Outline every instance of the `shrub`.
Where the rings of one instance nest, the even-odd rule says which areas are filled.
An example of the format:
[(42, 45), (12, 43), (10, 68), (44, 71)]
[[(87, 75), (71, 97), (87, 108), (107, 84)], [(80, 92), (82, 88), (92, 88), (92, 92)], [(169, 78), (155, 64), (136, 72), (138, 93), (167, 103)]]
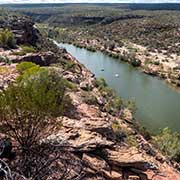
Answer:
[[(35, 146), (41, 139), (46, 137), (51, 134), (53, 129), (58, 127), (59, 123), (54, 120), (54, 118), (63, 114), (64, 109), (70, 101), (67, 101), (67, 96), (65, 96), (65, 90), (66, 88), (64, 79), (55, 73), (44, 68), (39, 68), (39, 70), (33, 71), (30, 73), (24, 73), (20, 79), (16, 83), (12, 84), (5, 90), (0, 93), (0, 110), (1, 132), (7, 135), (12, 138), (20, 144), (22, 150), (27, 150)], [(29, 70), (33, 68), (27, 69)]]
[(21, 46), (23, 52), (28, 53), (35, 53), (37, 51), (33, 48), (35, 47), (30, 46), (26, 46), (25, 45)]
[(90, 93), (92, 92), (86, 92), (84, 91), (82, 95), (84, 103), (86, 103), (90, 105), (96, 105), (97, 103), (97, 98), (92, 94)]
[(145, 129), (145, 127), (141, 125), (142, 124), (137, 121), (134, 121), (133, 123), (134, 129), (135, 129), (148, 141), (152, 139), (152, 133), (150, 133), (147, 129), (146, 127)]
[(76, 64), (74, 62), (63, 59), (61, 59), (60, 62), (62, 66), (63, 66), (65, 70), (70, 70), (74, 71), (76, 66)]
[(109, 100), (110, 99), (115, 98), (115, 91), (111, 88), (107, 86), (108, 87), (102, 87), (101, 86), (100, 91), (103, 97)]
[(96, 52), (96, 48), (94, 47), (88, 46), (90, 47), (86, 47), (86, 49), (92, 52)]
[(4, 56), (0, 56), (0, 62), (4, 62), (6, 64), (10, 65), (12, 63), (10, 59), (8, 57)]
[(127, 136), (126, 142), (131, 148), (132, 146), (137, 148), (139, 145), (137, 140), (135, 136), (134, 135), (131, 135)]
[(133, 59), (132, 58), (131, 63), (134, 67), (138, 67), (141, 66), (141, 61), (138, 59)]
[(136, 110), (136, 107), (134, 101), (130, 100), (129, 101), (125, 101), (120, 97), (117, 96), (114, 90), (109, 87), (108, 86), (106, 82), (103, 78), (100, 78), (96, 80), (95, 85), (99, 90), (101, 94), (106, 100), (107, 102), (103, 108), (103, 110), (108, 112), (112, 114), (113, 115), (117, 116), (121, 116), (121, 110), (125, 109), (123, 108), (128, 108), (133, 114)]
[(0, 46), (4, 48), (14, 48), (15, 46), (15, 41), (13, 33), (7, 29), (3, 30), (5, 29), (1, 30), (0, 31)]
[(115, 97), (117, 98), (113, 98), (108, 101), (104, 108), (105, 108), (105, 110), (113, 115), (118, 115), (118, 114), (122, 108), (123, 106), (123, 102), (121, 98), (119, 97)]
[(18, 72), (22, 74), (24, 72), (29, 69), (33, 67), (37, 67), (38, 66), (34, 63), (30, 62), (23, 62), (19, 64), (16, 66), (16, 68), (18, 71)]
[(95, 83), (96, 87), (100, 90), (101, 94), (106, 100), (107, 102), (103, 108), (103, 110), (104, 110), (112, 114), (113, 115), (120, 116), (121, 114), (121, 109), (122, 111), (125, 107), (128, 108), (133, 114), (136, 110), (136, 107), (134, 101), (122, 101), (124, 100), (120, 97), (118, 97), (113, 89), (109, 88), (106, 82), (103, 78), (98, 78)]
[(132, 113), (135, 113), (137, 109), (136, 105), (134, 100), (127, 100), (125, 101), (124, 102), (124, 106), (128, 108)]
[(172, 160), (176, 160), (174, 161), (180, 162), (180, 134), (175, 132), (173, 132), (167, 128), (166, 128), (162, 130), (160, 134), (154, 137), (153, 138), (153, 142), (158, 149), (166, 156), (170, 158)]
[(138, 147), (138, 143), (136, 138), (132, 132), (125, 127), (122, 127), (117, 121), (113, 121), (112, 126), (112, 128), (115, 134), (116, 138), (117, 141), (120, 142), (125, 142), (128, 146), (133, 147), (131, 146)]
[(99, 88), (107, 87), (107, 84), (104, 78), (98, 78), (100, 79), (96, 79), (95, 86)]
[(118, 142), (122, 142), (126, 140), (124, 139), (128, 137), (127, 136), (123, 130), (122, 128), (117, 121), (113, 121), (112, 124), (112, 128), (114, 133), (116, 137), (116, 139)]
[(27, 54), (28, 53), (36, 53), (36, 49), (35, 51), (34, 47), (30, 46), (27, 46), (23, 45), (22, 47), (21, 45), (21, 50), (19, 51), (14, 52), (11, 54), (16, 55), (22, 56)]

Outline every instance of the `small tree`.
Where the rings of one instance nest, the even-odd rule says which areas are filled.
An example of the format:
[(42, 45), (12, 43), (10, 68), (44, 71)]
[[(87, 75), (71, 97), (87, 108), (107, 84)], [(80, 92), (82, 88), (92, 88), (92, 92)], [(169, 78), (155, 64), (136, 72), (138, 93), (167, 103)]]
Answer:
[(13, 33), (7, 29), (3, 30), (5, 29), (1, 30), (0, 31), (0, 46), (4, 48), (14, 48), (15, 46), (15, 41)]
[(66, 85), (65, 80), (54, 72), (48, 70), (44, 68), (38, 68), (31, 73), (31, 68), (27, 70), (17, 82), (9, 86), (7, 89), (0, 93), (0, 113), (1, 131), (12, 138), (18, 142), (23, 150), (27, 150), (39, 142), (43, 138), (47, 136), (52, 133), (52, 129), (58, 126), (58, 123), (52, 118), (59, 116), (63, 114), (63, 110), (66, 103), (66, 98), (65, 93)]

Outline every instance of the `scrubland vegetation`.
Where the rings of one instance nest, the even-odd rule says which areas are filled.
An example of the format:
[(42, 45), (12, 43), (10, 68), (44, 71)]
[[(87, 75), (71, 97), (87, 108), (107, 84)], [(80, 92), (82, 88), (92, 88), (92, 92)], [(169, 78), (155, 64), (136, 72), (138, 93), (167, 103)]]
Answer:
[[(80, 48), (86, 48), (91, 51), (101, 50), (101, 47), (105, 47), (102, 51), (115, 58), (121, 59), (121, 60), (126, 62), (130, 60), (131, 64), (136, 67), (141, 66), (141, 61), (135, 57), (138, 53), (138, 49), (129, 45), (129, 42), (137, 44), (147, 48), (144, 54), (150, 56), (149, 52), (160, 53), (167, 55), (175, 54), (180, 55), (180, 48), (179, 44), (180, 40), (180, 30), (179, 32), (180, 25), (179, 20), (180, 16), (178, 6), (176, 8), (177, 11), (169, 11), (168, 7), (163, 11), (151, 11), (151, 8), (146, 11), (147, 5), (144, 9), (139, 6), (132, 6), (130, 11), (128, 6), (121, 7), (119, 6), (107, 6), (89, 5), (79, 6), (69, 5), (67, 6), (59, 6), (50, 10), (47, 6), (45, 9), (23, 8), (20, 11), (26, 14), (30, 14), (32, 18), (38, 22), (37, 26), (41, 32), (47, 37), (54, 38), (62, 42), (71, 43)], [(177, 160), (177, 158), (179, 151), (179, 146), (177, 142), (179, 135), (178, 133), (172, 133), (170, 130), (164, 129), (161, 133), (153, 138), (153, 142), (155, 146), (171, 159)], [(103, 79), (98, 79), (96, 85), (105, 98), (109, 99), (105, 107), (105, 110), (115, 115), (117, 115), (122, 107), (126, 106), (130, 108), (130, 106), (133, 112), (135, 109), (134, 103), (130, 102), (123, 102), (121, 98), (117, 98), (112, 90), (108, 87)], [(164, 77), (164, 71), (160, 61), (149, 60), (148, 57), (144, 63), (144, 68), (148, 69), (150, 64), (161, 67), (160, 76)], [(123, 54), (124, 55), (118, 54), (107, 53), (106, 49), (112, 51), (117, 47), (122, 47), (124, 46), (130, 51)], [(84, 95), (85, 103), (92, 104), (96, 103), (97, 99), (87, 94)], [(139, 127), (141, 132), (147, 139), (151, 139), (149, 133), (144, 129)], [(123, 132), (119, 128), (116, 122), (112, 127), (118, 132)], [(134, 139), (130, 139), (130, 144), (136, 144)], [(47, 17), (44, 17), (44, 13), (46, 13)], [(38, 10), (38, 16), (35, 14)], [(71, 66), (71, 64), (67, 64), (66, 66)], [(172, 151), (170, 147), (174, 149)]]
[(28, 53), (35, 53), (36, 52), (35, 48), (31, 46), (21, 45), (20, 48), (21, 48), (20, 51), (17, 51), (12, 53), (13, 55), (17, 55), (22, 56), (27, 54)]
[(16, 44), (13, 33), (9, 30), (7, 29), (1, 29), (0, 32), (0, 47), (7, 48), (13, 48), (17, 45)]
[(180, 160), (180, 134), (176, 132), (172, 132), (170, 129), (166, 128), (162, 130), (160, 134), (154, 137), (152, 142), (153, 142), (156, 147), (167, 157), (171, 160), (174, 160), (178, 162), (179, 164)]
[(153, 6), (141, 5), (100, 5), (96, 4), (90, 5), (74, 5), (70, 4), (65, 6), (64, 5), (53, 8), (44, 7), (44, 9), (36, 9), (32, 7), (17, 9), (22, 13), (29, 15), (37, 22), (37, 26), (41, 33), (48, 37), (53, 38), (59, 41), (73, 44), (78, 47), (87, 49), (94, 52), (98, 50), (112, 57), (129, 63), (133, 66), (148, 74), (162, 78), (172, 85), (178, 87), (180, 86), (179, 77), (179, 62), (180, 52), (179, 45), (180, 37), (179, 8), (178, 4), (176, 8), (172, 7), (173, 11), (171, 11), (169, 5), (167, 4)]
[[(126, 61), (130, 59), (131, 63), (134, 67), (140, 67), (142, 62), (135, 56), (138, 52), (138, 48), (132, 46), (129, 42), (138, 44), (147, 47), (147, 51), (158, 52), (174, 53), (179, 54), (180, 50), (178, 45), (179, 41), (179, 13), (166, 11), (160, 13), (155, 11), (148, 12), (143, 10), (130, 11), (125, 8), (131, 8), (126, 6), (119, 10), (117, 6), (95, 5), (78, 6), (67, 5), (65, 8), (63, 5), (58, 7), (42, 9), (36, 8), (29, 9), (23, 8), (20, 11), (32, 17), (38, 22), (37, 26), (43, 35), (38, 42), (40, 44), (33, 46), (34, 40), (26, 38), (27, 43), (16, 43), (14, 35), (11, 30), (3, 29), (0, 32), (0, 46), (4, 51), (15, 48), (19, 48), (18, 51), (13, 51), (10, 55), (16, 56), (20, 58), (27, 54), (51, 51), (53, 55), (57, 58), (57, 63), (44, 67), (38, 65), (31, 62), (18, 62), (13, 67), (18, 75), (7, 87), (1, 89), (0, 94), (0, 132), (5, 136), (6, 142), (12, 142), (17, 154), (10, 158), (14, 159), (10, 164), (11, 168), (21, 174), (23, 178), (35, 179), (40, 180), (52, 176), (51, 179), (78, 179), (84, 167), (88, 167), (85, 156), (94, 157), (92, 165), (96, 159), (99, 164), (108, 164), (106, 169), (110, 169), (115, 167), (115, 172), (120, 167), (122, 171), (129, 171), (134, 173), (131, 168), (135, 170), (135, 175), (141, 178), (141, 169), (136, 168), (129, 166), (129, 160), (132, 164), (131, 157), (124, 161), (128, 164), (126, 170), (120, 155), (120, 164), (116, 165), (118, 163), (119, 153), (123, 156), (123, 148), (131, 152), (132, 147), (138, 150), (138, 153), (145, 155), (146, 150), (140, 148), (141, 145), (138, 138), (145, 140), (145, 146), (151, 144), (150, 150), (155, 147), (167, 157), (168, 162), (180, 162), (180, 135), (166, 128), (156, 135), (152, 135), (144, 128), (138, 125), (134, 122), (133, 114), (136, 110), (135, 101), (126, 101), (116, 95), (115, 91), (110, 88), (103, 78), (95, 79), (93, 75), (71, 57), (65, 50), (57, 48), (47, 37), (59, 39), (64, 42), (72, 43), (80, 47), (84, 47), (91, 51), (101, 50), (113, 57)], [(0, 69), (0, 75), (8, 73), (8, 67), (11, 67), (11, 61), (5, 55), (0, 58), (3, 65)], [(129, 50), (122, 55), (110, 53), (115, 49), (124, 46)], [(152, 64), (156, 66), (161, 66), (160, 62), (147, 60), (146, 65)], [(107, 160), (115, 152), (118, 158)], [(135, 164), (140, 162), (140, 166), (145, 161), (137, 159)], [(156, 162), (151, 153), (151, 158)], [(80, 173), (76, 170), (80, 167)], [(40, 33), (33, 29), (33, 32)], [(38, 39), (40, 35), (34, 37)], [(64, 119), (65, 124), (61, 124)], [(130, 116), (129, 120), (126, 115)], [(113, 151), (111, 154), (106, 153)], [(172, 35), (176, 34), (176, 38)]]
[[(115, 6), (83, 5), (77, 5), (70, 5), (54, 8), (48, 9), (47, 7), (43, 9), (36, 9), (32, 8), (26, 9), (20, 9), (18, 10), (26, 14), (29, 14), (38, 22), (51, 25), (49, 29), (47, 34), (51, 37), (55, 35), (56, 37), (58, 36), (62, 41), (78, 43), (78, 38), (85, 39), (98, 39), (103, 42), (104, 41), (109, 42), (109, 45), (113, 43), (121, 46), (122, 42), (128, 40), (132, 42), (146, 46), (150, 50), (154, 51), (158, 50), (160, 52), (163, 50), (167, 50), (167, 53), (175, 53), (179, 54), (180, 52), (178, 44), (179, 42), (179, 14), (178, 9), (175, 11), (148, 11), (139, 9), (128, 11), (128, 6), (123, 7), (119, 6)], [(45, 12), (47, 16), (44, 19), (43, 16)], [(54, 28), (52, 26), (56, 28), (57, 32), (54, 32)], [(35, 14), (38, 10), (38, 16)]]
[(0, 109), (1, 131), (18, 142), (23, 150), (27, 150), (32, 147), (38, 144), (43, 137), (51, 134), (51, 130), (48, 128), (58, 128), (59, 125), (54, 118), (63, 115), (64, 107), (69, 103), (65, 94), (66, 89), (66, 85), (65, 80), (58, 75), (56, 73), (45, 68), (42, 68), (32, 63), (25, 62), (18, 64), (17, 69), (21, 74), (18, 78), (16, 82), (9, 86), (7, 89), (0, 93)]

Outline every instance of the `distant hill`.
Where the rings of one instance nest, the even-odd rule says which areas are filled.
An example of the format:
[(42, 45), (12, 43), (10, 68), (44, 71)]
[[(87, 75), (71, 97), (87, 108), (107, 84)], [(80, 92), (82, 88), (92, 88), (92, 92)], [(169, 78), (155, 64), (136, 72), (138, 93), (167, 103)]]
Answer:
[[(90, 3), (92, 4), (84, 3), (78, 3), (81, 5), (87, 6), (92, 5), (106, 7), (112, 7), (116, 9), (124, 9), (141, 10), (178, 10), (179, 12), (180, 8), (180, 3), (111, 3)], [(46, 3), (42, 4), (4, 4), (0, 5), (0, 7), (11, 8), (50, 8), (61, 7), (69, 5), (73, 5), (73, 3), (51, 3), (45, 4)], [(77, 6), (77, 3), (76, 4)]]

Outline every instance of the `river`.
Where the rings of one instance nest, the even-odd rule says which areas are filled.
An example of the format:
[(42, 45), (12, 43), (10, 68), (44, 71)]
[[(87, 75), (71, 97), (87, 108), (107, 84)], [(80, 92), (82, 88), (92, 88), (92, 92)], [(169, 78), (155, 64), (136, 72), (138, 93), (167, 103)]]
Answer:
[[(126, 63), (124, 63), (119, 60), (110, 57), (100, 52), (91, 52), (85, 49), (78, 48), (73, 45), (60, 43), (59, 46), (63, 47), (77, 59), (81, 63), (85, 65), (90, 71), (94, 73), (96, 77), (103, 77), (111, 88), (115, 90), (118, 95), (127, 100), (134, 100), (136, 104), (137, 110), (135, 117), (139, 122), (151, 132), (157, 133), (162, 128), (168, 127), (174, 131), (180, 132), (180, 93), (174, 89), (168, 86), (164, 81), (154, 77), (145, 74), (137, 70)], [(101, 70), (104, 69), (104, 71)]]

